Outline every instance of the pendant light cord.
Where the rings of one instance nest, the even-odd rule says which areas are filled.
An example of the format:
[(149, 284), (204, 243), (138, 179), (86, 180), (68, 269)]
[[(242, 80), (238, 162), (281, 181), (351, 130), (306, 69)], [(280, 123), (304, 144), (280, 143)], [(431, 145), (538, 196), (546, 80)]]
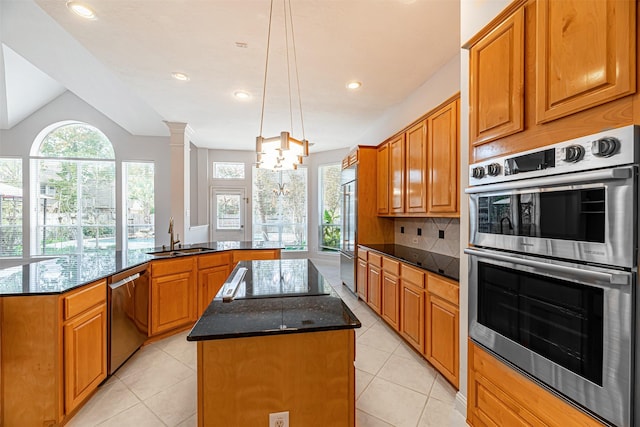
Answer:
[(272, 24), (273, 4), (273, 0), (271, 0), (270, 7), (269, 17), (268, 34), (266, 54), (265, 65), (265, 69), (263, 86), (262, 107), (261, 112), (260, 127), (259, 136), (262, 136), (263, 132), (264, 112), (265, 108), (266, 90), (267, 79), (269, 56), (270, 47), (271, 31)]
[(299, 106), (301, 122), (302, 140), (306, 140), (304, 126), (303, 110), (302, 109), (301, 95), (299, 77), (297, 58), (294, 27), (292, 16), (291, 5), (291, 1), (289, 0), (289, 12), (291, 24), (291, 31), (292, 37), (293, 51), (295, 71), (297, 86)]

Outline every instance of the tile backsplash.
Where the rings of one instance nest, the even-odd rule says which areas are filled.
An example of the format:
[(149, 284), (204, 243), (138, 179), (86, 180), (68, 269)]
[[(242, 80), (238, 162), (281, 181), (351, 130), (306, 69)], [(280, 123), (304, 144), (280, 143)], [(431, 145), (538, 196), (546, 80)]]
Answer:
[(426, 250), (458, 258), (460, 257), (460, 221), (456, 218), (399, 218), (394, 220), (394, 243), (400, 245)]

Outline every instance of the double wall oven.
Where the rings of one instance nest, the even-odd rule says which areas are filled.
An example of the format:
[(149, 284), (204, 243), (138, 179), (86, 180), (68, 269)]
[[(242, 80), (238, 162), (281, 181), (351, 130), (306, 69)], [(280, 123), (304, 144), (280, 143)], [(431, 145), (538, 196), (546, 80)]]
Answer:
[(640, 425), (639, 407), (637, 338), (638, 190), (639, 127), (629, 126), (491, 160), (470, 166), (470, 186), (466, 191), (470, 197), (470, 247), (465, 251), (469, 256), (469, 334), (474, 341), (522, 371), (544, 386), (584, 409), (606, 423), (618, 426)]

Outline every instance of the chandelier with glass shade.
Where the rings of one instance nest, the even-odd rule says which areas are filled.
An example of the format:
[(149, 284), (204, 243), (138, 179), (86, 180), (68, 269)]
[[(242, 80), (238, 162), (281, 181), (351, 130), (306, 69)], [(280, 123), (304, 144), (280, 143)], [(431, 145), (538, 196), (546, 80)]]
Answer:
[[(256, 166), (263, 169), (284, 170), (296, 169), (303, 162), (303, 158), (309, 155), (309, 143), (305, 137), (301, 98), (293, 22), (290, 0), (283, 0), (283, 14), (287, 72), (287, 78), (289, 94), (290, 131), (283, 131), (277, 136), (265, 138), (263, 134), (263, 130), (269, 58), (271, 42), (274, 0), (271, 0), (270, 7), (267, 45), (261, 115), (259, 136), (256, 137), (256, 147), (257, 161)], [(292, 52), (300, 115), (302, 139), (297, 139), (291, 136), (293, 132), (292, 85), (289, 55), (290, 50)]]

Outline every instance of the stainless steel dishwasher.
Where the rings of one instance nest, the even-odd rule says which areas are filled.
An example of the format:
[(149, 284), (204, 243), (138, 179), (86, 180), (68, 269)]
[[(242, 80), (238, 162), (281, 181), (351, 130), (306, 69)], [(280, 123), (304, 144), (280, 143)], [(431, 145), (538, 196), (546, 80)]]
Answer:
[(148, 338), (149, 276), (145, 264), (125, 271), (113, 276), (108, 289), (109, 314), (108, 342), (109, 346), (108, 371), (111, 376), (144, 342)]

